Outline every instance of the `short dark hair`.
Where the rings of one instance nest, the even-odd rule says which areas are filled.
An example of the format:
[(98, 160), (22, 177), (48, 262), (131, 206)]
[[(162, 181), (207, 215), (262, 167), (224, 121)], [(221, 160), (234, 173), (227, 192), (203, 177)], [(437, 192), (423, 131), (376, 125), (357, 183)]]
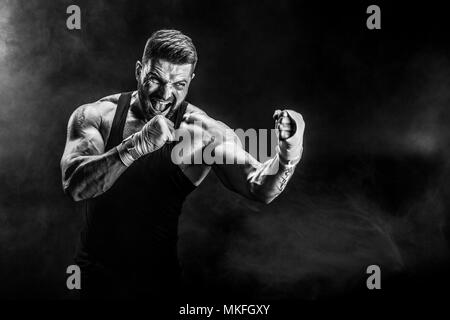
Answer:
[(194, 69), (198, 59), (196, 49), (190, 37), (177, 30), (158, 30), (152, 34), (146, 43), (142, 59), (143, 64), (147, 63), (150, 59), (156, 58), (159, 59), (163, 59), (175, 64), (192, 64)]

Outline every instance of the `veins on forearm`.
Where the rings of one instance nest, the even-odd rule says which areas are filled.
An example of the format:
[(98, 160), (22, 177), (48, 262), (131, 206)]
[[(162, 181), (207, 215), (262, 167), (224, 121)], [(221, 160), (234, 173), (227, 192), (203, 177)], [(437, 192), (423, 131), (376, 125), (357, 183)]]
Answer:
[(113, 184), (123, 171), (123, 167), (120, 161), (113, 151), (101, 155), (85, 156), (80, 156), (74, 159), (73, 160), (72, 165), (67, 170), (65, 175), (67, 179), (64, 184), (66, 189), (75, 193), (79, 199), (82, 199), (94, 197), (107, 191)]

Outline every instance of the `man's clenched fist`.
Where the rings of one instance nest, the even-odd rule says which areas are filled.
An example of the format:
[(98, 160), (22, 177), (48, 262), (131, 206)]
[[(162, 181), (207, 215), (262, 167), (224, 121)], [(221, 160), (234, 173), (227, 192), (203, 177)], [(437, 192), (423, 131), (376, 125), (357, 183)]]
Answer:
[(148, 122), (144, 126), (141, 131), (134, 134), (132, 139), (133, 139), (135, 148), (138, 153), (138, 157), (152, 152), (157, 150), (163, 146), (166, 142), (174, 140), (173, 139), (174, 126), (173, 122), (161, 115), (156, 115)]
[(174, 124), (168, 119), (161, 115), (157, 115), (146, 123), (143, 128), (126, 139), (117, 148), (120, 157), (123, 163), (127, 166), (142, 156), (160, 149), (166, 142), (174, 140)]
[(303, 136), (305, 125), (303, 118), (298, 112), (287, 109), (282, 111), (278, 110), (275, 111), (273, 117), (275, 121), (275, 127), (279, 140), (279, 153), (283, 160), (293, 161), (300, 160), (303, 148)]

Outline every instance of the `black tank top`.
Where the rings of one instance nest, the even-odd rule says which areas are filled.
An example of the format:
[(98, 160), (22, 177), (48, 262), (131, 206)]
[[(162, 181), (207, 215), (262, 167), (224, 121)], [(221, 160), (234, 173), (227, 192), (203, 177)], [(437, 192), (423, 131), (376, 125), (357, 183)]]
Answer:
[[(120, 281), (135, 286), (158, 288), (163, 285), (166, 279), (175, 279), (179, 274), (180, 270), (177, 257), (178, 220), (185, 197), (196, 188), (176, 164), (172, 163), (170, 153), (175, 143), (168, 143), (158, 150), (135, 161), (116, 181), (110, 189), (98, 197), (85, 201), (84, 207), (85, 219), (79, 247), (76, 256), (76, 262), (84, 272), (103, 273), (113, 277), (116, 284)], [(123, 141), (123, 132), (131, 100), (131, 92), (120, 95), (106, 150), (116, 147)], [(170, 118), (178, 129), (188, 103), (183, 102)]]

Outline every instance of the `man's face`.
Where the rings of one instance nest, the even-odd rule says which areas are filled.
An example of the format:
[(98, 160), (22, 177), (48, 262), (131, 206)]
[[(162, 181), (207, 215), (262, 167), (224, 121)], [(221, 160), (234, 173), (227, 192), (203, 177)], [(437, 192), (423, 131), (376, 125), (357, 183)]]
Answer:
[(138, 61), (136, 67), (136, 77), (138, 84), (138, 91), (140, 102), (144, 111), (148, 117), (158, 114), (167, 115), (169, 111), (179, 106), (184, 100), (188, 92), (189, 84), (193, 77), (192, 68), (192, 64), (173, 64), (165, 60), (159, 59), (151, 59), (144, 66)]

